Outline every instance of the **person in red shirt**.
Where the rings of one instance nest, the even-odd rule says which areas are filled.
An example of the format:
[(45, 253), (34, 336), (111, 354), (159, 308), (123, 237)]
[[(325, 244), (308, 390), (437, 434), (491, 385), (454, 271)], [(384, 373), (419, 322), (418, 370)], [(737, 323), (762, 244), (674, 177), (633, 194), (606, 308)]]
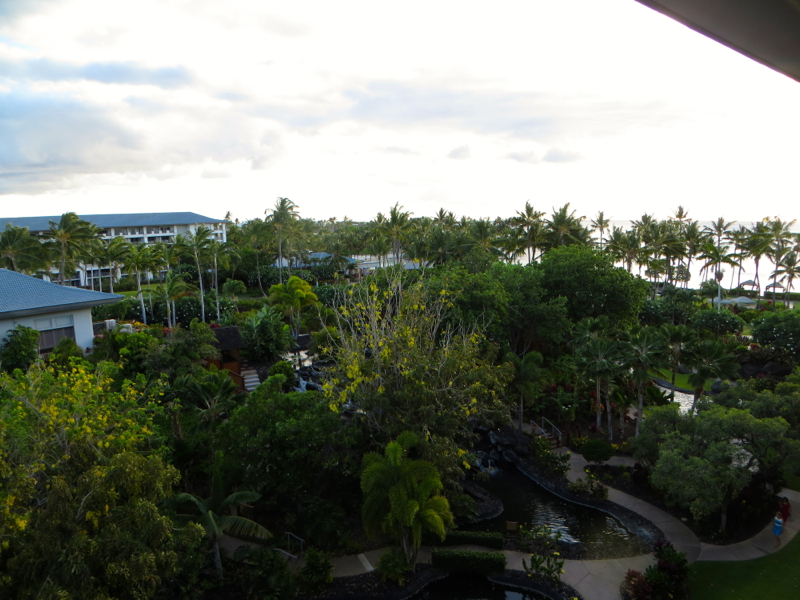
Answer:
[(785, 524), (791, 516), (792, 512), (792, 507), (787, 497), (783, 497), (781, 503), (780, 508), (782, 519)]

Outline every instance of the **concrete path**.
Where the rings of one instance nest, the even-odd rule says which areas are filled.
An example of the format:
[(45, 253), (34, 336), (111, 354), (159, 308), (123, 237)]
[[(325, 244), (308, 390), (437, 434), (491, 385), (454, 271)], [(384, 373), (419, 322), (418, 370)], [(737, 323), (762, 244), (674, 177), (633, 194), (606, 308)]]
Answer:
[[(718, 546), (702, 543), (683, 522), (655, 506), (613, 488), (609, 488), (609, 499), (648, 519), (663, 531), (668, 540), (680, 551), (685, 552), (689, 561), (731, 561), (752, 559), (777, 551), (771, 525), (749, 540), (727, 546)], [(581, 593), (586, 600), (620, 600), (619, 587), (628, 569), (643, 571), (655, 561), (651, 554), (637, 557), (603, 560), (566, 560), (561, 579)], [(334, 577), (363, 574), (374, 569), (380, 557), (388, 549), (384, 548), (355, 555), (332, 559)], [(781, 545), (788, 543), (800, 531), (800, 493), (785, 489), (780, 495), (788, 497), (797, 512), (785, 528)], [(588, 464), (580, 454), (571, 453), (567, 477), (571, 482), (586, 476), (585, 469)], [(505, 550), (508, 569), (523, 570), (522, 560), (530, 556), (526, 553)], [(634, 466), (635, 462), (631, 457), (614, 457), (605, 464)], [(419, 562), (430, 563), (431, 549), (423, 546), (419, 553)], [(483, 547), (466, 545), (450, 547), (456, 549), (487, 550)], [(556, 451), (569, 452), (563, 448)]]

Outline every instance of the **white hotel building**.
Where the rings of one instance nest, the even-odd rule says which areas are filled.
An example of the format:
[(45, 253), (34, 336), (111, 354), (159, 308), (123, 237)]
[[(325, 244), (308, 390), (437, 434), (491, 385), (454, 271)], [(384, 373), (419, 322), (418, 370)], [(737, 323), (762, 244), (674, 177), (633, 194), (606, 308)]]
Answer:
[[(208, 237), (223, 243), (227, 241), (227, 221), (214, 219), (191, 212), (163, 213), (112, 214), (92, 215), (77, 215), (83, 220), (90, 222), (99, 228), (101, 238), (108, 240), (118, 237), (122, 237), (132, 243), (149, 245), (161, 242), (168, 244), (174, 243), (177, 235), (187, 236), (194, 233), (199, 227), (204, 226), (212, 231)], [(49, 231), (51, 223), (58, 223), (62, 216), (46, 216), (42, 217), (21, 217), (0, 219), (0, 229), (4, 229), (8, 223), (17, 227), (27, 227), (32, 235), (44, 237)], [(100, 276), (106, 277), (110, 274), (108, 268), (99, 269), (87, 264), (88, 273), (83, 268), (79, 270), (77, 276), (69, 281), (69, 285), (85, 286), (89, 283), (85, 279)]]

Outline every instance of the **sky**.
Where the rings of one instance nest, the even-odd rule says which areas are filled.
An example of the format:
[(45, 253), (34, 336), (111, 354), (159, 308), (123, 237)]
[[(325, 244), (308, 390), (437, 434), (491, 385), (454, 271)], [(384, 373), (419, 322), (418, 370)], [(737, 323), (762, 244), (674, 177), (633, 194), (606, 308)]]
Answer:
[(528, 202), (543, 212), (567, 203), (581, 215), (633, 220), (646, 213), (665, 219), (681, 204), (694, 219), (753, 221), (769, 216), (798, 219), (796, 173), (800, 158), (800, 84), (759, 64), (631, 0), (544, 0), (480, 2), (239, 1), (181, 0), (0, 0), (0, 217), (105, 213), (192, 211), (218, 219), (229, 212), (240, 221), (262, 216), (280, 196), (295, 201), (303, 218), (369, 220), (397, 203), (416, 216), (432, 215), (441, 208), (475, 218), (513, 215)]

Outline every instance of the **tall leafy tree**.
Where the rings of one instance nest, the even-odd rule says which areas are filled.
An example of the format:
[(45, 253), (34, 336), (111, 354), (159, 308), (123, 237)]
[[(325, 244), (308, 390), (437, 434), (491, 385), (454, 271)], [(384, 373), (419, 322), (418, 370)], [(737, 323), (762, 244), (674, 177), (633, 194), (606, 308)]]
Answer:
[(27, 228), (15, 227), (8, 222), (4, 231), (0, 231), (0, 266), (15, 271), (30, 272), (39, 266), (42, 262), (42, 244), (31, 236)]
[(283, 311), (285, 315), (289, 317), (292, 334), (296, 339), (300, 334), (301, 314), (303, 310), (318, 304), (317, 296), (313, 293), (310, 284), (296, 276), (291, 276), (286, 284), (273, 285), (270, 289), (269, 302)]
[(607, 389), (610, 385), (610, 380), (619, 372), (620, 349), (618, 344), (615, 340), (592, 338), (579, 346), (576, 355), (576, 366), (580, 372), (595, 381), (596, 395), (595, 405), (596, 409), (596, 427), (601, 430), (601, 419), (603, 391), (606, 391), (606, 406), (609, 440), (613, 440), (612, 418), (609, 395)]
[(261, 494), (253, 491), (237, 491), (225, 497), (221, 478), (217, 475), (212, 478), (211, 496), (203, 499), (188, 493), (182, 493), (175, 496), (173, 502), (177, 505), (185, 504), (193, 506), (196, 510), (195, 515), (184, 514), (178, 515), (187, 521), (193, 521), (202, 526), (206, 536), (212, 547), (214, 555), (214, 561), (219, 578), (223, 578), (223, 568), (221, 559), (219, 542), (224, 533), (243, 536), (265, 540), (271, 538), (272, 534), (262, 526), (254, 521), (242, 516), (231, 514), (232, 509), (236, 509), (241, 505), (255, 502), (261, 498)]
[(59, 221), (50, 223), (48, 237), (57, 245), (59, 252), (59, 281), (60, 285), (65, 285), (65, 275), (68, 268), (72, 269), (85, 244), (90, 243), (97, 233), (95, 227), (90, 223), (79, 218), (75, 212), (69, 212), (63, 214)]
[(379, 530), (391, 536), (398, 542), (410, 565), (415, 564), (423, 533), (430, 532), (443, 540), (446, 535), (446, 527), (454, 522), (448, 501), (440, 492), (443, 486), (440, 475), (435, 466), (427, 461), (410, 459), (407, 453), (419, 444), (419, 438), (411, 432), (405, 432), (387, 445), (383, 456), (376, 453), (367, 454), (364, 458), (364, 470), (362, 474), (361, 485), (364, 496), (362, 516), (367, 533), (374, 536)]
[(638, 438), (642, 420), (644, 405), (644, 387), (651, 382), (651, 371), (658, 369), (665, 364), (667, 349), (659, 332), (651, 328), (644, 328), (635, 332), (625, 341), (623, 349), (625, 356), (625, 362), (631, 369), (632, 377), (637, 389), (638, 405), (635, 434)]
[(279, 275), (279, 283), (283, 284), (284, 249), (284, 245), (287, 237), (291, 235), (293, 226), (300, 215), (297, 210), (298, 206), (288, 198), (283, 197), (279, 197), (276, 202), (272, 212), (268, 214), (266, 222), (272, 229), (276, 235), (278, 251)]
[(523, 425), (523, 414), (525, 401), (534, 400), (538, 393), (540, 385), (540, 370), (542, 365), (543, 359), (541, 354), (537, 352), (529, 352), (522, 357), (520, 357), (513, 353), (507, 354), (505, 360), (513, 365), (514, 369), (514, 375), (509, 386), (512, 392), (518, 398), (518, 412), (519, 430), (522, 431)]
[(699, 342), (690, 349), (688, 364), (693, 367), (693, 372), (688, 375), (688, 383), (694, 387), (694, 397), (690, 414), (694, 414), (698, 400), (705, 390), (708, 379), (715, 378), (725, 379), (734, 378), (738, 372), (739, 364), (735, 357), (727, 351), (726, 346), (717, 340)]
[(201, 321), (206, 322), (205, 303), (204, 278), (204, 269), (207, 263), (209, 256), (210, 238), (211, 230), (206, 227), (201, 225), (185, 239), (187, 251), (193, 258), (197, 269), (200, 295), (201, 315)]

